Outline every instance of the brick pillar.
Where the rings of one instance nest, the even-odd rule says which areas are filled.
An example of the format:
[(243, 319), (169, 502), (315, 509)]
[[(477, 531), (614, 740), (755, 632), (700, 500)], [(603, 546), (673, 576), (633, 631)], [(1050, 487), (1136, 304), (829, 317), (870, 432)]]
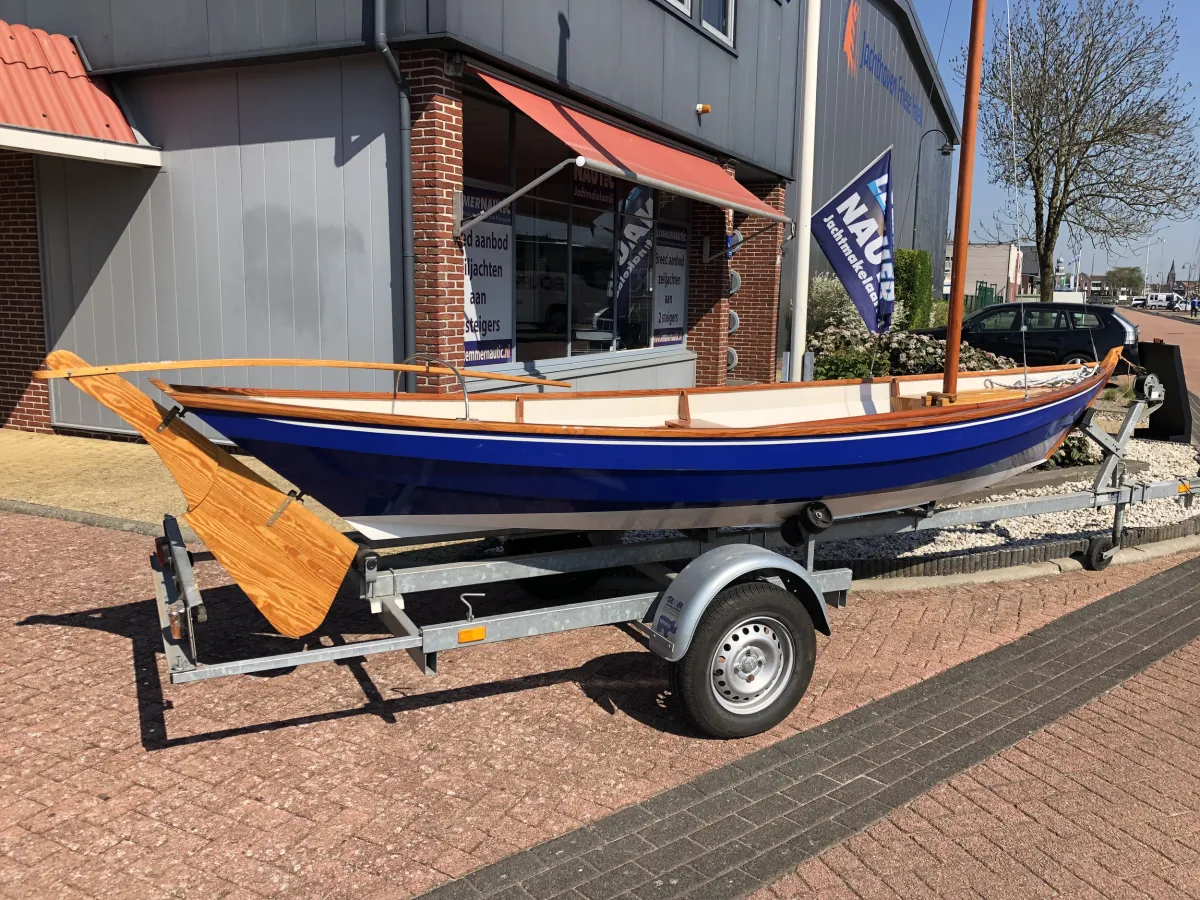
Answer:
[(46, 351), (40, 270), (34, 168), (34, 161), (31, 155), (0, 150), (0, 425), (7, 428), (49, 433), (51, 429), (48, 384), (31, 380), (31, 372), (40, 366)]
[[(459, 365), (463, 358), (462, 333), (462, 301), (464, 286), (464, 253), (453, 235), (455, 193), (462, 190), (462, 95), (455, 80), (444, 74), (444, 53), (437, 51), (421, 51), (398, 55), (400, 63), (411, 85), (413, 118), (412, 135), (416, 316), (416, 345), (418, 352), (429, 353)], [(443, 392), (458, 389), (454, 377), (418, 376), (420, 391)]]
[[(778, 320), (783, 225), (779, 225), (747, 242), (730, 261), (730, 267), (738, 272), (742, 279), (740, 290), (730, 298), (730, 306), (740, 319), (739, 330), (729, 336), (729, 342), (739, 355), (738, 365), (728, 377), (762, 383), (770, 383), (776, 381), (776, 340)], [(785, 189), (782, 183), (762, 183), (747, 186), (757, 197), (782, 214), (784, 210)], [(763, 227), (768, 221), (757, 217), (734, 214), (734, 226), (747, 234)]]
[(704, 237), (709, 237), (709, 256), (724, 248), (729, 228), (730, 217), (726, 210), (694, 201), (691, 208), (691, 234), (689, 254), (689, 279), (687, 348), (696, 354), (696, 386), (721, 386), (725, 384), (729, 341), (728, 261), (722, 252), (712, 263), (705, 263), (703, 249)]

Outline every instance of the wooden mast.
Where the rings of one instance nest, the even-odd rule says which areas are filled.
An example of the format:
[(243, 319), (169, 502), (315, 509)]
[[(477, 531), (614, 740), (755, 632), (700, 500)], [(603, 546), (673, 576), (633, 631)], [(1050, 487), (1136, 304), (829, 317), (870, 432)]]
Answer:
[(957, 388), (970, 220), (975, 149), (985, 25), (986, 0), (973, 0), (963, 115), (963, 123), (956, 208), (950, 297), (947, 320), (946, 354), (943, 387), (943, 393), (950, 402), (954, 401)]

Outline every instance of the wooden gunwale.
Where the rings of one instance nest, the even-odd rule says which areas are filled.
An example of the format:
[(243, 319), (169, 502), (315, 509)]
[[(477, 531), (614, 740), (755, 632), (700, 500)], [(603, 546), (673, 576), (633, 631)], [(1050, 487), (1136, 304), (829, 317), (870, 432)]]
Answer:
[[(156, 379), (149, 381), (165, 393), (180, 392), (191, 394), (235, 395), (240, 396), (308, 397), (318, 399), (391, 400), (392, 392), (222, 387), (168, 384)], [(844, 386), (864, 384), (895, 384), (924, 380), (936, 380), (938, 372), (921, 375), (890, 376), (867, 379), (843, 379), (814, 382), (789, 382), (721, 387), (695, 387), (686, 389), (687, 396), (748, 392), (764, 392), (811, 387)], [(583, 398), (639, 397), (678, 395), (681, 388), (663, 388), (632, 391), (619, 390), (534, 393), (500, 392), (470, 393), (471, 403), (498, 401), (508, 402), (520, 397), (526, 402)], [(445, 393), (397, 394), (397, 402), (430, 402), (454, 400), (460, 397), (458, 392)], [(963, 373), (969, 376), (1003, 377), (1024, 374), (1024, 368)], [(1075, 364), (1028, 368), (1031, 375), (1076, 370)]]
[[(865, 433), (899, 430), (933, 424), (942, 425), (970, 421), (1035, 408), (1088, 390), (1107, 381), (1119, 357), (1114, 349), (1105, 360), (1099, 372), (1085, 381), (1043, 394), (1035, 398), (937, 407), (831, 419), (813, 423), (792, 423), (754, 428), (681, 428), (664, 425), (660, 427), (620, 427), (552, 425), (471, 421), (440, 419), (433, 421), (426, 417), (356, 412), (299, 406), (282, 407), (271, 402), (242, 399), (216, 387), (197, 392), (164, 385), (167, 394), (184, 408), (208, 409), (278, 418), (319, 420), (351, 425), (369, 425), (437, 431), (461, 431), (517, 435), (684, 439), (706, 438), (719, 439), (781, 438)], [(678, 395), (679, 388), (641, 392), (604, 392), (600, 395), (628, 396), (654, 394)], [(598, 396), (593, 393), (570, 396)]]

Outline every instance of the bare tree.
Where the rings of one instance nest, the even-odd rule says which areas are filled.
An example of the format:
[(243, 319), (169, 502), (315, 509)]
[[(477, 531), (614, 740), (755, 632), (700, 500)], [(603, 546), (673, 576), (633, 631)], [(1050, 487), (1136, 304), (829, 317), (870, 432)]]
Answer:
[(1142, 16), (1136, 0), (1016, 0), (1012, 13), (1011, 68), (1007, 23), (1001, 14), (993, 22), (993, 43), (983, 68), (980, 121), (982, 143), (991, 182), (1031, 195), (1033, 236), (1039, 258), (1042, 300), (1053, 299), (1055, 247), (1063, 225), (1107, 249), (1148, 234), (1157, 220), (1189, 216), (1200, 202), (1200, 156), (1197, 152), (1188, 83), (1184, 86), (1166, 70), (1178, 47), (1176, 23), (1169, 5), (1156, 23)]

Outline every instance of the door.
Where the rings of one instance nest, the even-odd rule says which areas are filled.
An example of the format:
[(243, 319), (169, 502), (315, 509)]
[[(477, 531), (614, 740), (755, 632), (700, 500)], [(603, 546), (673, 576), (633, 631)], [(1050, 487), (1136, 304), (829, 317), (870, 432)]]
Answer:
[(1017, 337), (1017, 349), (1019, 354), (1019, 333), (1014, 330), (1017, 320), (1017, 307), (1005, 306), (972, 318), (964, 327), (963, 332), (964, 340), (973, 347), (990, 352), (1011, 357), (1014, 337)]
[[(1024, 307), (1025, 339), (1025, 353), (1028, 364), (1034, 366), (1058, 364), (1060, 358), (1068, 349), (1066, 342), (1070, 334), (1065, 312), (1051, 308), (1042, 308), (1037, 303)], [(1016, 348), (1017, 353), (1011, 355), (1020, 362), (1020, 338), (1019, 333)]]

